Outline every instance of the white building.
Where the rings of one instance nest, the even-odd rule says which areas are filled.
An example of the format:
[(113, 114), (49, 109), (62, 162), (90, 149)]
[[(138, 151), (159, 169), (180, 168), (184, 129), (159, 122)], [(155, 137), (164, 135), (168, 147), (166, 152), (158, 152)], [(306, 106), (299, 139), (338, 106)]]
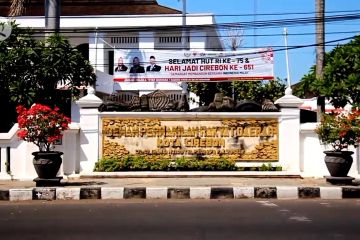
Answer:
[[(80, 0), (76, 1), (68, 0), (61, 0), (61, 7), (60, 32), (67, 36), (73, 46), (78, 48), (89, 60), (96, 69), (97, 75), (97, 92), (109, 94), (115, 90), (137, 92), (141, 95), (151, 92), (157, 89), (163, 90), (170, 94), (180, 94), (182, 89), (179, 83), (113, 83), (114, 57), (114, 49), (128, 49), (167, 50), (171, 49), (178, 50), (183, 49), (182, 36), (183, 15), (181, 11), (159, 5), (156, 0)], [(186, 14), (186, 21), (187, 31), (185, 43), (186, 49), (195, 50), (222, 50), (223, 46), (215, 26), (214, 14), (206, 13), (204, 14)], [(33, 28), (42, 31), (45, 27), (45, 19), (44, 0), (31, 0), (24, 3), (25, 9), (22, 16), (15, 17), (20, 26)], [(0, 16), (7, 16), (11, 0), (0, 0)]]

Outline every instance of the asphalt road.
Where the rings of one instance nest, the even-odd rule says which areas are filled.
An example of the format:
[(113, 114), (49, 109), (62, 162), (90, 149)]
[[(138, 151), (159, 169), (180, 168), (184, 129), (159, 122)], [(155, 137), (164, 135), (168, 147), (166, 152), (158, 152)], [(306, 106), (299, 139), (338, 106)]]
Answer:
[(141, 200), (112, 201), (83, 200), (79, 201), (59, 201), (49, 202), (37, 201), (17, 203), (9, 202), (0, 202), (0, 239), (65, 239), (98, 239), (102, 240), (109, 239), (150, 239), (154, 240), (171, 239), (301, 239), (360, 239), (360, 200), (341, 200), (337, 201), (315, 200), (209, 200), (189, 200), (183, 201), (163, 200), (159, 201)]

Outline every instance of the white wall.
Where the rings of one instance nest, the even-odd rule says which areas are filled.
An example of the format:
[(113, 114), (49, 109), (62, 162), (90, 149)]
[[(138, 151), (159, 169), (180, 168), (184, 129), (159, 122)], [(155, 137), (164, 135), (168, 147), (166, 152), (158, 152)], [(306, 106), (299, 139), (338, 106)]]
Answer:
[[(88, 95), (77, 101), (80, 111), (80, 118), (79, 123), (72, 123), (69, 130), (65, 131), (62, 144), (56, 146), (55, 150), (64, 152), (62, 165), (59, 174), (64, 176), (80, 173), (88, 174), (92, 172), (95, 164), (99, 159), (100, 139), (101, 135), (99, 123), (101, 117), (117, 116), (121, 116), (134, 118), (139, 117), (143, 118), (150, 117), (168, 117), (181, 119), (188, 118), (196, 118), (200, 116), (207, 119), (236, 118), (264, 118), (279, 119), (279, 162), (272, 162), (274, 166), (278, 165), (282, 166), (284, 171), (291, 173), (300, 174), (305, 177), (322, 177), (329, 174), (324, 163), (324, 156), (323, 152), (325, 149), (320, 143), (315, 132), (316, 123), (312, 123), (300, 124), (299, 117), (299, 109), (295, 107), (298, 103), (296, 99), (288, 96), (283, 98), (281, 104), (283, 107), (280, 112), (267, 113), (265, 112), (246, 113), (242, 112), (214, 113), (177, 112), (157, 113), (146, 112), (112, 113), (99, 113), (97, 108), (103, 102), (94, 95), (94, 90), (89, 88)], [(17, 124), (7, 133), (0, 133), (1, 163), (0, 179), (18, 179), (22, 180), (35, 178), (36, 174), (32, 162), (32, 157), (31, 153), (38, 150), (35, 145), (23, 141), (19, 141), (16, 135), (18, 129)], [(353, 157), (354, 161), (350, 171), (349, 176), (359, 178), (360, 162), (359, 149), (350, 149), (355, 151)], [(7, 147), (10, 147), (11, 174), (7, 174), (5, 163), (7, 156)], [(241, 162), (238, 166), (260, 166), (263, 162)]]
[[(317, 134), (315, 133), (316, 123), (307, 123), (301, 124), (301, 128), (300, 143), (301, 143), (300, 150), (300, 166), (303, 177), (314, 177), (321, 178), (329, 174), (324, 161), (325, 153), (324, 155), (323, 151), (332, 149), (320, 144)], [(354, 177), (360, 177), (359, 170), (360, 162), (359, 153), (359, 149), (350, 148), (349, 150), (354, 151), (353, 158), (353, 163), (348, 175)]]
[[(104, 15), (94, 16), (75, 17), (69, 16), (61, 16), (60, 23), (61, 28), (71, 28), (69, 29), (78, 28), (92, 28), (99, 27), (97, 28), (122, 27), (141, 27), (146, 26), (150, 27), (163, 26), (182, 26), (182, 14), (167, 14), (165, 15), (131, 15), (109, 16), (102, 16)], [(213, 14), (187, 14), (187, 25), (201, 25), (210, 24), (214, 23)], [(43, 28), (45, 27), (45, 22), (44, 18), (29, 18), (25, 17), (21, 17), (15, 18), (17, 23), (22, 27)]]
[[(31, 153), (38, 150), (38, 147), (34, 144), (19, 140), (16, 134), (19, 128), (16, 123), (13, 128), (7, 133), (1, 133), (0, 136), (1, 160), (1, 164), (0, 179), (32, 180), (37, 177), (33, 164), (33, 157)], [(61, 145), (55, 145), (55, 150), (64, 152), (63, 158), (63, 163), (59, 171), (59, 175), (70, 175), (79, 172), (78, 159), (79, 161), (79, 137), (79, 126), (76, 124), (70, 124), (70, 129), (64, 132), (64, 134)], [(6, 172), (6, 168), (5, 164), (7, 157), (7, 147), (10, 147), (10, 173)]]

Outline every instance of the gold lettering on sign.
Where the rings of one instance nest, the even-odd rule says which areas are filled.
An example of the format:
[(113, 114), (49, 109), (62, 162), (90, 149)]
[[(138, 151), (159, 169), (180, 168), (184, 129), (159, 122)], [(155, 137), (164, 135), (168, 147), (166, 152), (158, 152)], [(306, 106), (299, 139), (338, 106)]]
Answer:
[(109, 156), (114, 155), (121, 156), (132, 154), (155, 155), (161, 157), (181, 156), (202, 155), (211, 156), (215, 158), (228, 157), (237, 160), (255, 160), (278, 161), (278, 123), (277, 119), (236, 119), (214, 120), (170, 120), (148, 119), (125, 119), (113, 117), (115, 118), (102, 118), (102, 156)]

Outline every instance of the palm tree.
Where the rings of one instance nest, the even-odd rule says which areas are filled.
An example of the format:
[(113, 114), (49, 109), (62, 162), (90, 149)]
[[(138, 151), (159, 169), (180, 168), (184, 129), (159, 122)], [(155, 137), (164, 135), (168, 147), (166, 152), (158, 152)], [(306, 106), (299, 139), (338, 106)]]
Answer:
[[(45, 27), (47, 31), (52, 32), (58, 32), (58, 31), (60, 27), (60, 0), (45, 0)], [(21, 16), (23, 12), (25, 7), (24, 6), (25, 0), (11, 0), (11, 4), (9, 14), (10, 17)]]
[[(316, 78), (318, 79), (322, 79), (323, 77), (324, 60), (325, 52), (325, 46), (324, 42), (325, 38), (324, 24), (325, 4), (325, 0), (316, 0), (315, 6), (316, 8)], [(317, 103), (317, 119), (318, 121), (322, 118), (322, 113), (325, 112), (325, 98), (322, 96), (318, 96)]]
[(316, 0), (316, 52), (316, 76), (317, 78), (321, 78), (323, 77), (324, 57), (325, 50), (324, 39), (324, 14), (325, 0)]
[(11, 0), (11, 4), (9, 12), (8, 16), (9, 15), (11, 17), (18, 16), (22, 15), (22, 13), (24, 9), (24, 4), (25, 0)]

